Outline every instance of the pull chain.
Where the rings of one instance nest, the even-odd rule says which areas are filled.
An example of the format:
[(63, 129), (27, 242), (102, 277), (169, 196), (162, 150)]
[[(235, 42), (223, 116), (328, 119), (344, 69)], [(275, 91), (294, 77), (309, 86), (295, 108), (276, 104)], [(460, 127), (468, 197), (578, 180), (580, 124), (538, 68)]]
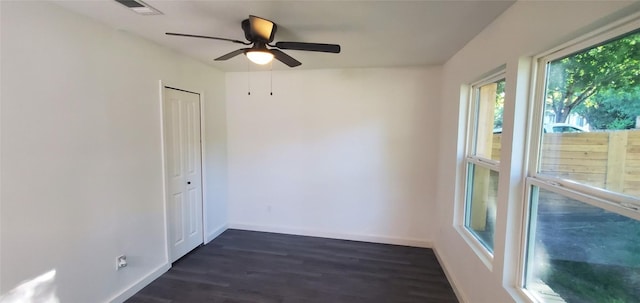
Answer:
[(251, 90), (251, 86), (250, 75), (251, 75), (250, 70), (250, 64), (249, 60), (245, 60), (247, 61), (247, 82), (248, 88), (247, 86), (248, 91), (248, 95), (251, 95), (250, 90)]
[(270, 65), (270, 94), (272, 97), (273, 93), (273, 60)]

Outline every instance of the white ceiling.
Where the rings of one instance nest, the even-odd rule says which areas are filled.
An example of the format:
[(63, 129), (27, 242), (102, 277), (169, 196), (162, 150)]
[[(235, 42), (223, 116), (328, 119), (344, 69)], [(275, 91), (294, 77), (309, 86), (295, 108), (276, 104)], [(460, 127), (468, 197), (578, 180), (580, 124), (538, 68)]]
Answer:
[[(62, 6), (118, 29), (129, 32), (192, 57), (225, 71), (245, 71), (249, 68), (246, 57), (241, 55), (224, 62), (212, 61), (217, 57), (244, 46), (225, 41), (167, 36), (164, 32), (175, 32), (246, 40), (239, 24), (251, 14), (274, 21), (279, 26), (274, 41), (290, 41), (340, 44), (342, 48), (341, 54), (334, 54), (286, 50), (285, 52), (303, 63), (295, 69), (307, 69), (371, 67), (422, 66), (442, 64), (460, 49), (515, 1), (510, 0), (494, 1), (479, 0), (403, 1), (334, 1), (179, 1), (145, 0), (147, 4), (161, 11), (164, 15), (150, 16), (139, 15), (113, 0), (83, 0), (79, 1), (54, 1)], [(273, 69), (289, 69), (283, 64), (279, 62), (273, 64)]]

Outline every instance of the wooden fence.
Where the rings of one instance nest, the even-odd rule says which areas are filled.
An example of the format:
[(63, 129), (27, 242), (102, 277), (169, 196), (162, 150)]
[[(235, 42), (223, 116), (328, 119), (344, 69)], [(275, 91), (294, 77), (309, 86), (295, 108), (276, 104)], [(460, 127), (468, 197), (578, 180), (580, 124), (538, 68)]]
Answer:
[[(640, 130), (625, 130), (621, 131), (592, 132), (578, 133), (545, 133), (543, 136), (540, 166), (540, 172), (577, 181), (590, 185), (629, 195), (640, 197)], [(497, 159), (501, 148), (501, 134), (493, 134), (492, 159)]]

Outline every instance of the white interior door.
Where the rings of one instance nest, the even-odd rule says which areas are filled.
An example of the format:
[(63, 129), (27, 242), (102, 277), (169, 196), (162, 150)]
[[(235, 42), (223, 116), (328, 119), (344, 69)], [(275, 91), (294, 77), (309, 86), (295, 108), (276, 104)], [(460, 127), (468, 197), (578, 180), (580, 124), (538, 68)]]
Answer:
[(203, 216), (201, 165), (200, 124), (200, 94), (164, 87), (164, 115), (165, 153), (167, 192), (167, 212), (169, 240), (169, 258), (172, 263), (203, 243)]

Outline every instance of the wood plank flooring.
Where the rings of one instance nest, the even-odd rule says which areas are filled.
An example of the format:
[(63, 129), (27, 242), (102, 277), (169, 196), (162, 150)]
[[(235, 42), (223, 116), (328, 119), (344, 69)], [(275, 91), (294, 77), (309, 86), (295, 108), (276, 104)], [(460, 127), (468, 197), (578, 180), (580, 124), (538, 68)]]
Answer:
[(458, 302), (432, 250), (421, 248), (269, 233), (235, 230), (227, 230), (212, 242), (195, 250), (173, 264), (171, 269), (127, 301), (129, 303), (209, 302), (260, 303), (363, 303)]

